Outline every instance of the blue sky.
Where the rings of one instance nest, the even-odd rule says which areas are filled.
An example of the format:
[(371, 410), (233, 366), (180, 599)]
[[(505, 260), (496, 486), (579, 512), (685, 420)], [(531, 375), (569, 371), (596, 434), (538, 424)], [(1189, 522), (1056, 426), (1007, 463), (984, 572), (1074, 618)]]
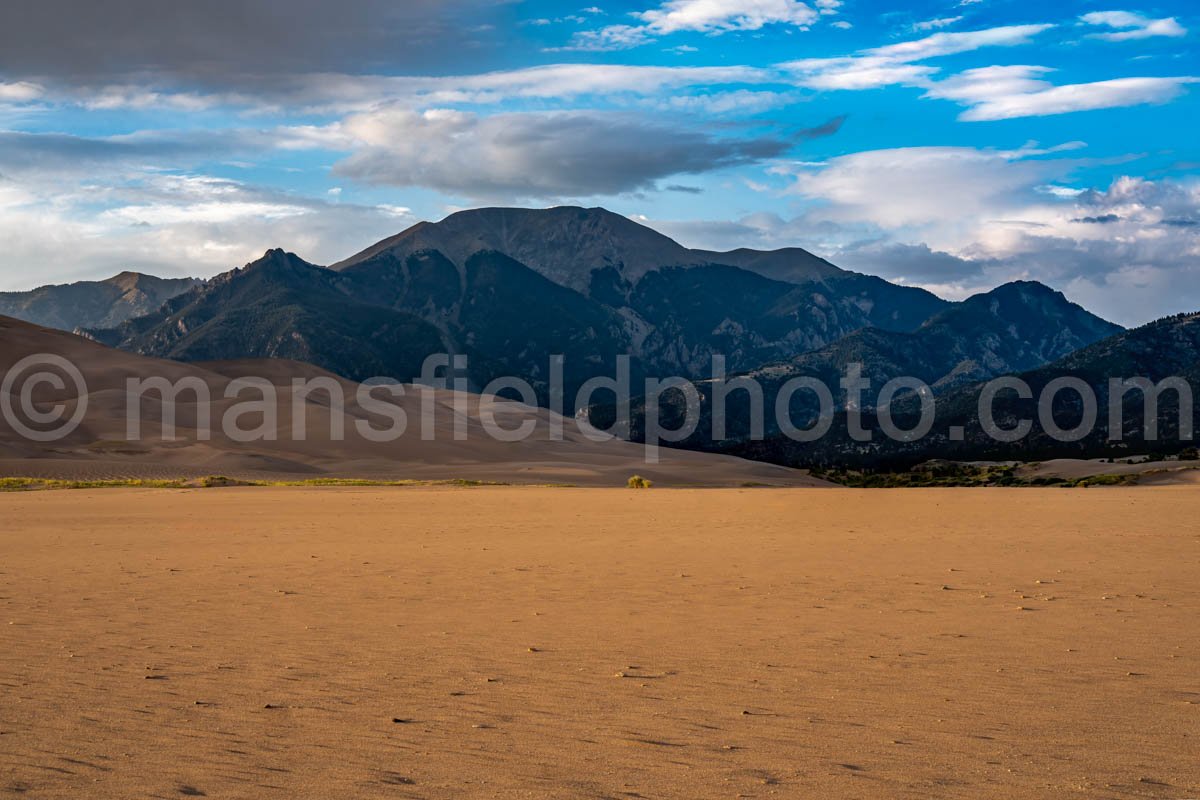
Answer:
[(147, 0), (125, 0), (99, 11), (81, 0), (48, 0), (34, 8), (0, 8), (0, 290), (106, 276), (128, 268), (166, 275), (214, 275), (280, 245), (316, 263), (331, 263), (415, 222), (477, 205), (605, 205), (699, 248), (804, 246), (841, 265), (959, 298), (1016, 278), (1040, 279), (1113, 321), (1132, 325), (1169, 313), (1200, 310), (1200, 70), (1196, 46), (1198, 18), (1190, 3), (1039, 3), (996, 0), (925, 2), (894, 6), (850, 0), (652, 0), (612, 3), (347, 0), (335, 7), (317, 0), (216, 0), (191, 17)]

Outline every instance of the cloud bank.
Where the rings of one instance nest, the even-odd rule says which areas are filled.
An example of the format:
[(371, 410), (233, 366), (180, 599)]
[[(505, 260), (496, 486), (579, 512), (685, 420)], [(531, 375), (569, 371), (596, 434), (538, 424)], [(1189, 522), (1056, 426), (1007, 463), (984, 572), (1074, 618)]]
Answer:
[(1077, 188), (1067, 185), (1079, 164), (1080, 143), (1069, 143), (1051, 148), (1029, 147), (1006, 151), (958, 147), (905, 148), (857, 153), (816, 165), (780, 170), (792, 178), (791, 191), (818, 203), (798, 218), (758, 213), (730, 223), (655, 223), (657, 227), (691, 245), (720, 249), (742, 246), (778, 247), (801, 244), (843, 266), (929, 289), (950, 298), (961, 298), (1013, 279), (1037, 279), (1067, 292), (1071, 298), (1113, 321), (1132, 326), (1161, 315), (1163, 308), (1200, 310), (1200, 181), (1119, 177), (1106, 186)]
[(629, 115), (564, 112), (540, 113), (505, 113), (486, 116), (444, 109), (415, 112), (404, 108), (352, 116), (338, 129), (356, 144), (356, 152), (334, 168), (336, 174), (368, 182), (402, 186), (423, 186), (470, 198), (512, 197), (545, 199), (610, 195), (650, 188), (659, 179), (682, 174), (695, 174), (752, 163), (782, 154), (790, 145), (778, 139), (721, 137), (652, 122)]

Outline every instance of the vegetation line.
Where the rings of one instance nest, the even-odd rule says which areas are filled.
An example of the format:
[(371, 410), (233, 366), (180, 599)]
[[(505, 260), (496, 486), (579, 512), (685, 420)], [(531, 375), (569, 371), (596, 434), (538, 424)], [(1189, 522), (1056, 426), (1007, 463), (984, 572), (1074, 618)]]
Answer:
[(875, 472), (848, 470), (812, 470), (813, 475), (847, 487), (860, 488), (976, 487), (1043, 487), (1086, 488), (1096, 486), (1136, 485), (1140, 476), (1136, 474), (1101, 474), (1075, 479), (1046, 476), (1025, 477), (1017, 474), (1015, 467), (1010, 465), (986, 466), (942, 462), (903, 472)]
[(0, 492), (51, 490), (129, 488), (178, 489), (241, 487), (393, 487), (448, 486), (472, 487), (483, 486), (505, 486), (509, 483), (460, 479), (436, 480), (384, 480), (323, 478), (289, 481), (242, 480), (223, 476), (207, 476), (195, 479), (140, 479), (72, 480), (21, 477), (0, 477)]

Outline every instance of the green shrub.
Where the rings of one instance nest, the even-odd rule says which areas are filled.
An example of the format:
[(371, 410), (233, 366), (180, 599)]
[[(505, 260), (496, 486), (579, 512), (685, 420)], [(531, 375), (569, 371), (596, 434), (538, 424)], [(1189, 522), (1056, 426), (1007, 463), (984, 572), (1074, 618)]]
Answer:
[(1094, 486), (1118, 486), (1136, 483), (1136, 476), (1125, 475), (1101, 474), (1082, 479), (1074, 483), (1074, 486), (1081, 488), (1088, 488)]
[(634, 475), (629, 478), (627, 482), (627, 487), (633, 489), (647, 489), (651, 488), (653, 484), (652, 481), (639, 475)]

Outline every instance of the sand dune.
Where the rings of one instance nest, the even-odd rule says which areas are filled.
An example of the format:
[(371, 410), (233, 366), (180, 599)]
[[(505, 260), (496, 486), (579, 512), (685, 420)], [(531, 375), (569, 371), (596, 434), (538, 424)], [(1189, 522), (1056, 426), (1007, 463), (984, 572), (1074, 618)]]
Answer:
[(0, 494), (0, 795), (44, 798), (681, 798), (936, 798), (1041, 800), (1200, 797), (1200, 662), (1200, 495), (1194, 489), (801, 491), (695, 490), (648, 492), (498, 487), (475, 489), (253, 489), (87, 492)]
[[(254, 361), (189, 364), (145, 358), (105, 347), (72, 335), (0, 317), (0, 376), (28, 354), (52, 353), (66, 358), (79, 367), (87, 384), (87, 412), (82, 425), (63, 441), (42, 445), (25, 440), (0, 420), (0, 475), (77, 478), (194, 477), (215, 473), (248, 478), (285, 478), (323, 476), (401, 479), (463, 479), (531, 483), (564, 483), (617, 486), (636, 472), (665, 485), (732, 486), (748, 483), (791, 486), (824, 485), (800, 471), (728, 457), (664, 450), (659, 464), (646, 465), (643, 447), (611, 438), (599, 442), (588, 438), (573, 419), (561, 419), (547, 410), (470, 394), (461, 408), (453, 392), (429, 389), (431, 400), (427, 407), (417, 387), (407, 386), (405, 396), (392, 404), (404, 411), (409, 425), (401, 439), (384, 443), (369, 442), (355, 433), (359, 420), (381, 429), (388, 421), (367, 411), (356, 399), (357, 384), (335, 378), (347, 398), (344, 413), (330, 407), (327, 396), (317, 391), (301, 403), (305, 432), (303, 440), (293, 438), (293, 380), (335, 377), (310, 365), (286, 361)], [(176, 405), (176, 440), (163, 440), (163, 405), (156, 393), (141, 400), (141, 437), (136, 443), (126, 440), (127, 379), (156, 376), (175, 382), (188, 377), (201, 380), (211, 396), (212, 440), (202, 442), (196, 434), (200, 417), (191, 393), (182, 393)], [(223, 397), (233, 380), (252, 376), (265, 379), (277, 388), (279, 440), (242, 443), (223, 433), (219, 423), (242, 398)], [(527, 419), (535, 423), (535, 432), (524, 442), (496, 441), (483, 426), (483, 411), (489, 412), (503, 429), (515, 430)], [(61, 393), (43, 385), (33, 396), (43, 409), (62, 402), (69, 417), (79, 403), (70, 387)], [(345, 440), (335, 440), (334, 417), (345, 425)], [(421, 431), (426, 415), (431, 420), (432, 440), (426, 442)], [(550, 426), (561, 424), (563, 441), (551, 441)], [(254, 427), (261, 418), (250, 416), (243, 427)], [(455, 438), (460, 427), (466, 440)]]
[(1048, 477), (1075, 480), (1101, 475), (1129, 476), (1136, 479), (1139, 485), (1188, 485), (1200, 483), (1200, 461), (1145, 461), (1141, 459), (1112, 463), (1102, 459), (1056, 459), (1020, 467), (1018, 472), (1023, 478)]

